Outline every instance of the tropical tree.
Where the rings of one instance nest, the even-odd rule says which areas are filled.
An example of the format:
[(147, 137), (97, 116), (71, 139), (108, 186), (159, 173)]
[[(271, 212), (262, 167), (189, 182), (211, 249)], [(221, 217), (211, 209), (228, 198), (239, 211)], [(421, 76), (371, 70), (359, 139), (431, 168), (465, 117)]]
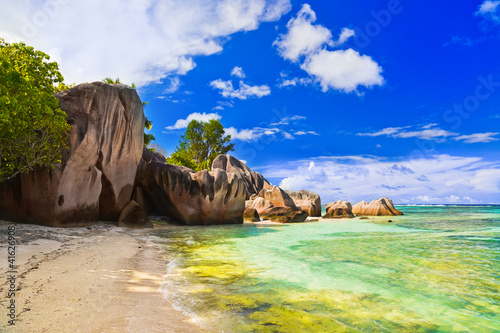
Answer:
[(67, 88), (56, 62), (49, 62), (50, 56), (23, 43), (7, 43), (0, 37), (0, 181), (11, 179), (20, 173), (32, 170), (37, 167), (51, 167), (62, 161), (62, 150), (67, 144), (67, 132), (71, 127), (66, 121), (66, 113), (60, 109), (58, 99), (53, 95), (57, 91)]
[(196, 171), (205, 169), (209, 169), (213, 161), (218, 155), (227, 153), (234, 150), (234, 144), (230, 143), (231, 135), (225, 135), (224, 127), (219, 120), (213, 119), (207, 122), (200, 122), (196, 120), (192, 120), (187, 127), (185, 134), (181, 138), (178, 146), (173, 154), (167, 159), (167, 163), (186, 166)]

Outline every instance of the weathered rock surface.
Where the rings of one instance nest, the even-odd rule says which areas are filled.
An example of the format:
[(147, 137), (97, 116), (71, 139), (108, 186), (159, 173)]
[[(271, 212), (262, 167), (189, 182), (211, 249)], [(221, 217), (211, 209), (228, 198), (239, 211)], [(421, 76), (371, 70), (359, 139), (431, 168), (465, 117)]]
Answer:
[(130, 201), (137, 169), (142, 154), (144, 122), (143, 107), (136, 90), (124, 85), (110, 85), (99, 82), (88, 84), (82, 84), (56, 95), (59, 99), (60, 106), (67, 114), (67, 120), (71, 125), (69, 135), (69, 149), (63, 153), (63, 164), (55, 166), (55, 170), (39, 170), (21, 175), (11, 181), (0, 183), (0, 218), (23, 222), (55, 226), (69, 226), (84, 225), (89, 221), (104, 220), (117, 221), (122, 210)]
[(269, 220), (273, 222), (287, 223), (304, 222), (308, 216), (308, 213), (302, 210), (294, 210), (290, 207), (284, 206), (278, 207), (272, 207), (265, 210), (259, 216), (264, 220)]
[(342, 201), (335, 201), (337, 202), (330, 203), (325, 206), (326, 212), (326, 214), (322, 217), (325, 218), (353, 218), (354, 216), (352, 212), (352, 206), (350, 202)]
[(234, 173), (244, 180), (247, 193), (247, 200), (254, 194), (258, 194), (262, 189), (271, 187), (270, 183), (259, 173), (254, 171), (250, 170), (246, 164), (232, 156), (223, 154), (216, 157), (212, 164), (211, 169), (214, 170), (218, 168), (230, 173)]
[(137, 228), (154, 228), (148, 216), (142, 207), (136, 202), (132, 200), (123, 208), (118, 220), (118, 227)]
[(202, 225), (219, 224), (242, 223), (247, 194), (244, 180), (233, 173), (229, 173), (221, 169), (210, 171), (205, 170), (195, 173), (190, 169), (168, 164), (144, 148), (144, 156), (139, 167), (136, 181), (137, 187), (142, 194), (142, 200), (147, 201), (150, 211), (159, 215), (167, 216), (176, 221), (189, 225)]
[(274, 207), (285, 206), (290, 207), (294, 210), (300, 210), (295, 204), (292, 198), (283, 190), (277, 186), (273, 186), (269, 189), (263, 189), (259, 192), (258, 197), (264, 198), (266, 200), (272, 203)]
[(391, 216), (402, 215), (404, 213), (394, 208), (393, 201), (385, 197), (377, 200), (374, 200), (369, 203), (363, 201), (357, 204), (353, 208), (353, 213), (357, 216)]
[(259, 213), (266, 209), (274, 207), (274, 205), (269, 201), (261, 197), (256, 197), (255, 199), (251, 200), (247, 200), (245, 206), (248, 209), (254, 209)]
[(315, 193), (306, 190), (302, 190), (298, 192), (290, 191), (285, 191), (292, 199), (297, 207), (308, 212), (309, 216), (314, 217), (321, 217), (321, 200), (319, 195)]
[(244, 222), (258, 222), (260, 221), (260, 217), (256, 209), (250, 208), (246, 208), (244, 211), (244, 213), (243, 218)]

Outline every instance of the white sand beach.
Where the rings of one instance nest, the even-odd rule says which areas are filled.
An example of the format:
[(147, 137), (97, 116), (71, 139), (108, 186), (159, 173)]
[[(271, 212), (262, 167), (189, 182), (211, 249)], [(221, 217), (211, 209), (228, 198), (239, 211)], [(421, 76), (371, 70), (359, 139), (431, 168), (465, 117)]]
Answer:
[[(64, 229), (22, 224), (16, 224), (0, 221), (0, 234), (6, 238), (8, 226), (16, 226), (16, 255), (17, 275), (16, 285), (18, 290), (15, 295), (17, 320), (15, 326), (7, 327), (7, 313), (2, 313), (0, 323), (0, 331), (5, 332), (167, 332), (202, 332), (199, 328), (190, 322), (188, 318), (174, 309), (159, 290), (165, 271), (166, 262), (160, 249), (147, 241), (144, 236), (147, 230), (122, 229), (110, 224), (101, 223), (89, 228), (76, 228)], [(5, 273), (8, 269), (6, 241), (2, 240), (0, 247), (0, 270), (2, 274), (0, 282), (0, 308), (5, 312), (8, 304), (8, 284)]]

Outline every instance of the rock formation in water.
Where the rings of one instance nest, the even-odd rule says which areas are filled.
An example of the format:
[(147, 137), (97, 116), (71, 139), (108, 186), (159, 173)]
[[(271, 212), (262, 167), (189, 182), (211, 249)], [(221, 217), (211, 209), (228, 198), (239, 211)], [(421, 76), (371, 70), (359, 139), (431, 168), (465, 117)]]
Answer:
[(261, 197), (255, 197), (254, 199), (248, 200), (246, 201), (246, 205), (245, 207), (250, 209), (254, 209), (259, 213), (264, 210), (274, 207), (274, 205), (269, 201)]
[(306, 211), (297, 207), (292, 199), (287, 193), (277, 186), (272, 186), (261, 190), (258, 195), (252, 195), (250, 199), (246, 201), (246, 208), (256, 209), (261, 219), (284, 223), (295, 222), (304, 222), (309, 215)]
[(245, 208), (244, 212), (243, 217), (244, 222), (258, 222), (260, 221), (260, 217), (256, 209), (252, 208)]
[(301, 210), (295, 210), (290, 207), (286, 206), (280, 206), (278, 207), (272, 207), (265, 210), (260, 213), (260, 217), (264, 220), (269, 220), (274, 222), (287, 223), (303, 222), (307, 219), (308, 215), (307, 211)]
[(22, 174), (10, 181), (0, 183), (0, 218), (23, 222), (55, 226), (65, 226), (84, 225), (89, 221), (104, 220), (117, 221), (123, 208), (130, 202), (137, 168), (142, 156), (144, 123), (143, 106), (136, 90), (124, 85), (110, 85), (99, 82), (88, 84), (82, 84), (56, 95), (59, 100), (60, 108), (67, 113), (67, 120), (71, 125), (68, 150), (63, 152), (63, 164), (57, 165), (53, 170), (45, 169)]
[(285, 191), (292, 199), (297, 207), (308, 212), (309, 216), (314, 217), (321, 217), (321, 200), (319, 195), (315, 193), (306, 190), (302, 190), (298, 192), (290, 191)]
[(211, 169), (215, 170), (216, 168), (221, 169), (229, 173), (233, 173), (237, 175), (244, 180), (247, 193), (247, 200), (254, 194), (258, 194), (262, 189), (271, 187), (270, 183), (259, 173), (251, 170), (244, 163), (232, 156), (223, 154), (216, 157), (212, 164)]
[(353, 213), (357, 216), (391, 216), (402, 215), (404, 213), (394, 208), (393, 202), (389, 199), (384, 197), (377, 200), (374, 200), (369, 203), (363, 201), (353, 206)]
[(292, 198), (283, 190), (277, 186), (273, 186), (269, 189), (263, 189), (259, 192), (258, 197), (264, 198), (266, 200), (272, 203), (274, 207), (285, 206), (291, 207), (294, 210), (300, 210), (295, 204)]
[(354, 216), (352, 210), (352, 206), (350, 202), (344, 201), (335, 201), (337, 202), (330, 203), (325, 206), (326, 212), (326, 214), (322, 217), (325, 218), (353, 218)]
[(219, 224), (242, 223), (247, 194), (244, 180), (235, 174), (217, 168), (212, 171), (204, 170), (196, 173), (192, 170), (184, 167), (167, 164), (157, 154), (153, 154), (148, 150), (144, 148), (144, 156), (139, 167), (136, 182), (137, 187), (135, 196), (137, 202), (146, 202), (149, 210), (159, 215), (167, 216), (176, 221), (189, 225), (202, 225)]

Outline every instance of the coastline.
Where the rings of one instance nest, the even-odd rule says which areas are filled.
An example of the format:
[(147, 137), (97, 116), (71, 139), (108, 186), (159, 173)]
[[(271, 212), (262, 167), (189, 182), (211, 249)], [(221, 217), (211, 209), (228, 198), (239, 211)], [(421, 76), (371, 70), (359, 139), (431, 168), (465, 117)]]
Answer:
[(149, 230), (123, 229), (107, 223), (99, 223), (91, 227), (62, 229), (0, 221), (0, 233), (6, 238), (8, 226), (16, 226), (16, 260), (17, 270), (16, 283), (17, 291), (15, 296), (17, 321), (15, 326), (7, 327), (8, 284), (5, 273), (8, 269), (6, 241), (0, 244), (0, 268), (2, 275), (0, 282), (0, 307), (4, 310), (1, 316), (0, 330), (7, 332), (177, 332), (203, 332), (200, 328), (191, 323), (188, 318), (174, 308), (163, 296), (159, 290), (165, 274), (167, 262), (163, 257), (164, 253), (157, 245), (147, 241), (146, 234)]

